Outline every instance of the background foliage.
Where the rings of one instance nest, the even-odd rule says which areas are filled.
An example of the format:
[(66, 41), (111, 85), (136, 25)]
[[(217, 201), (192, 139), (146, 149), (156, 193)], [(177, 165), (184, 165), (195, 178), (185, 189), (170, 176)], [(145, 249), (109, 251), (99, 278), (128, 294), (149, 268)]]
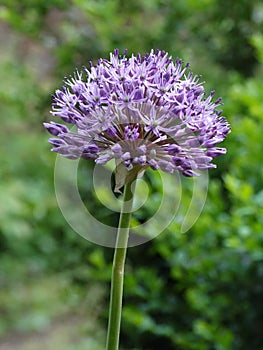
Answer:
[[(263, 319), (263, 190), (262, 186), (263, 162), (262, 142), (263, 120), (263, 6), (260, 0), (227, 1), (227, 5), (220, 0), (136, 0), (132, 1), (112, 0), (64, 0), (34, 1), (3, 0), (0, 6), (0, 67), (1, 161), (0, 245), (0, 307), (2, 318), (0, 322), (0, 349), (27, 349), (77, 349), (102, 349), (104, 344), (112, 250), (96, 246), (76, 235), (67, 224), (58, 209), (53, 190), (53, 168), (55, 157), (49, 150), (42, 122), (49, 119), (52, 92), (61, 85), (63, 77), (89, 61), (104, 57), (116, 47), (134, 52), (146, 52), (153, 48), (163, 49), (190, 62), (194, 73), (201, 73), (208, 89), (216, 89), (217, 96), (223, 96), (224, 112), (232, 126), (232, 132), (225, 143), (229, 153), (217, 161), (218, 169), (211, 171), (208, 197), (203, 213), (187, 234), (178, 234), (181, 225), (175, 221), (161, 236), (142, 246), (130, 249), (128, 256), (123, 320), (122, 349), (138, 349), (222, 350), (263, 349), (262, 323)], [(93, 195), (91, 184), (85, 182), (93, 164), (81, 164), (80, 187), (84, 196), (89, 197), (98, 216), (105, 217), (105, 209)], [(161, 198), (161, 188), (157, 175), (152, 172), (148, 174), (156, 202)], [(143, 220), (155, 211), (150, 199), (136, 220)], [(191, 197), (190, 183), (187, 179), (182, 205), (185, 209)], [(52, 345), (43, 343), (46, 334), (51, 334), (53, 328), (62, 336), (52, 338)], [(25, 335), (36, 331), (37, 338), (29, 343), (21, 340)], [(117, 220), (116, 215), (110, 215), (109, 220)]]

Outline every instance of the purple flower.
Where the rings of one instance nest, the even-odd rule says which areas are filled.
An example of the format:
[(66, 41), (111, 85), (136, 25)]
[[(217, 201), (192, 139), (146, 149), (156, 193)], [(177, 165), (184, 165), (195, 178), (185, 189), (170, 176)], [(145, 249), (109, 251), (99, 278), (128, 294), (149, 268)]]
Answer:
[(82, 72), (76, 72), (74, 76), (66, 80), (64, 88), (56, 91), (53, 100), (52, 114), (67, 123), (75, 125), (75, 131), (70, 131), (65, 125), (52, 122), (44, 124), (46, 128), (55, 138), (50, 139), (50, 143), (55, 147), (51, 150), (66, 157), (74, 159), (81, 157), (85, 159), (94, 159), (96, 163), (104, 164), (113, 159), (122, 164), (129, 171), (135, 168), (137, 172), (148, 167), (172, 173), (177, 170), (186, 176), (198, 176), (198, 170), (202, 170), (216, 167), (211, 162), (213, 158), (225, 153), (227, 149), (217, 147), (218, 143), (222, 142), (230, 131), (229, 124), (217, 109), (221, 103), (221, 99), (213, 100), (214, 91), (207, 95), (203, 87), (203, 83), (199, 81), (199, 77), (193, 75), (186, 64), (185, 67), (180, 59), (173, 60), (166, 52), (157, 50), (149, 53), (144, 56), (138, 55), (127, 58), (125, 53), (121, 57), (117, 49), (110, 55), (110, 59), (100, 59), (95, 67), (91, 65), (89, 71), (85, 66)]

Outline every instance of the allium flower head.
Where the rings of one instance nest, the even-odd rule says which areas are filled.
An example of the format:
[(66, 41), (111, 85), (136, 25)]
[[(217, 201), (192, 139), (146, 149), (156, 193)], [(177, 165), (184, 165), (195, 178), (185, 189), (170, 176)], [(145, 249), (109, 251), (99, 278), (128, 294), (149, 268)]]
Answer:
[(74, 131), (70, 130), (63, 124), (54, 122), (44, 123), (45, 127), (54, 137), (48, 141), (53, 145), (52, 151), (56, 152), (67, 158), (76, 159), (81, 157), (85, 159), (94, 159), (96, 163), (104, 164), (113, 159), (129, 172), (135, 169), (137, 173), (149, 167), (172, 173), (177, 170), (186, 176), (196, 176), (200, 170), (216, 167), (211, 162), (213, 158), (226, 152), (225, 148), (215, 146), (224, 140), (230, 129), (228, 123), (217, 108), (221, 103), (221, 99), (213, 100), (214, 91), (207, 95), (198, 76), (194, 76), (188, 68), (188, 64), (184, 65), (180, 59), (173, 60), (166, 52), (158, 50), (152, 51), (144, 56), (139, 55), (126, 58), (126, 51), (121, 57), (116, 49), (110, 56), (110, 60), (100, 59), (95, 67), (90, 63), (90, 69), (84, 67), (82, 72), (76, 71), (73, 77), (65, 80), (65, 84), (62, 89), (55, 92), (53, 103), (52, 114), (67, 123), (75, 125)]

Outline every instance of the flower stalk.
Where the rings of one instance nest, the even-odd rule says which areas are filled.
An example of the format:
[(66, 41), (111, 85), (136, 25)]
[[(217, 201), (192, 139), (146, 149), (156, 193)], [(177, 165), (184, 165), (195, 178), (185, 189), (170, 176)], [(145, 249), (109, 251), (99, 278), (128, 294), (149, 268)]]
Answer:
[(119, 350), (119, 342), (121, 318), (123, 292), (124, 272), (125, 262), (128, 242), (130, 221), (134, 195), (135, 187), (133, 187), (133, 183), (130, 182), (125, 185), (124, 190), (122, 209), (120, 214), (119, 225), (117, 234), (115, 250), (112, 270), (111, 289), (109, 313), (108, 331), (107, 338), (106, 350)]

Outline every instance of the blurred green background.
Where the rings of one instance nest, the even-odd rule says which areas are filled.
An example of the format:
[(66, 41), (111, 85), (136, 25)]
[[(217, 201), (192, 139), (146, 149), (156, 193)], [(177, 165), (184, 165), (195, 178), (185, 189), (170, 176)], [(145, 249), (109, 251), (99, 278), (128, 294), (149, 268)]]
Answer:
[[(51, 93), (61, 86), (64, 77), (91, 60), (95, 61), (100, 57), (108, 57), (110, 51), (117, 47), (121, 50), (128, 48), (129, 53), (147, 52), (152, 48), (164, 49), (174, 56), (190, 62), (194, 73), (201, 74), (208, 90), (216, 89), (216, 95), (224, 98), (224, 114), (231, 123), (232, 132), (224, 143), (228, 150), (227, 155), (217, 159), (218, 169), (210, 171), (209, 192), (204, 210), (195, 225), (185, 234), (179, 234), (180, 224), (175, 222), (159, 237), (148, 243), (128, 251), (121, 343), (122, 349), (153, 350), (162, 348), (168, 350), (263, 350), (263, 136), (263, 1), (177, 0), (2, 0), (0, 6), (0, 114), (1, 118), (0, 191), (0, 350), (99, 350), (104, 348), (107, 317), (112, 249), (100, 247), (83, 239), (68, 226), (57, 205), (53, 185), (53, 170), (55, 159), (47, 142), (48, 136), (41, 123), (50, 119)], [(102, 218), (108, 215), (86, 183), (93, 165), (81, 163), (80, 190), (93, 201), (94, 209)], [(161, 187), (158, 175), (151, 172), (148, 176), (151, 183), (153, 200), (147, 202), (138, 221), (154, 214), (154, 204), (161, 200)], [(191, 180), (187, 178), (182, 206), (187, 207), (191, 194)], [(110, 215), (107, 220), (116, 220), (116, 215)]]

